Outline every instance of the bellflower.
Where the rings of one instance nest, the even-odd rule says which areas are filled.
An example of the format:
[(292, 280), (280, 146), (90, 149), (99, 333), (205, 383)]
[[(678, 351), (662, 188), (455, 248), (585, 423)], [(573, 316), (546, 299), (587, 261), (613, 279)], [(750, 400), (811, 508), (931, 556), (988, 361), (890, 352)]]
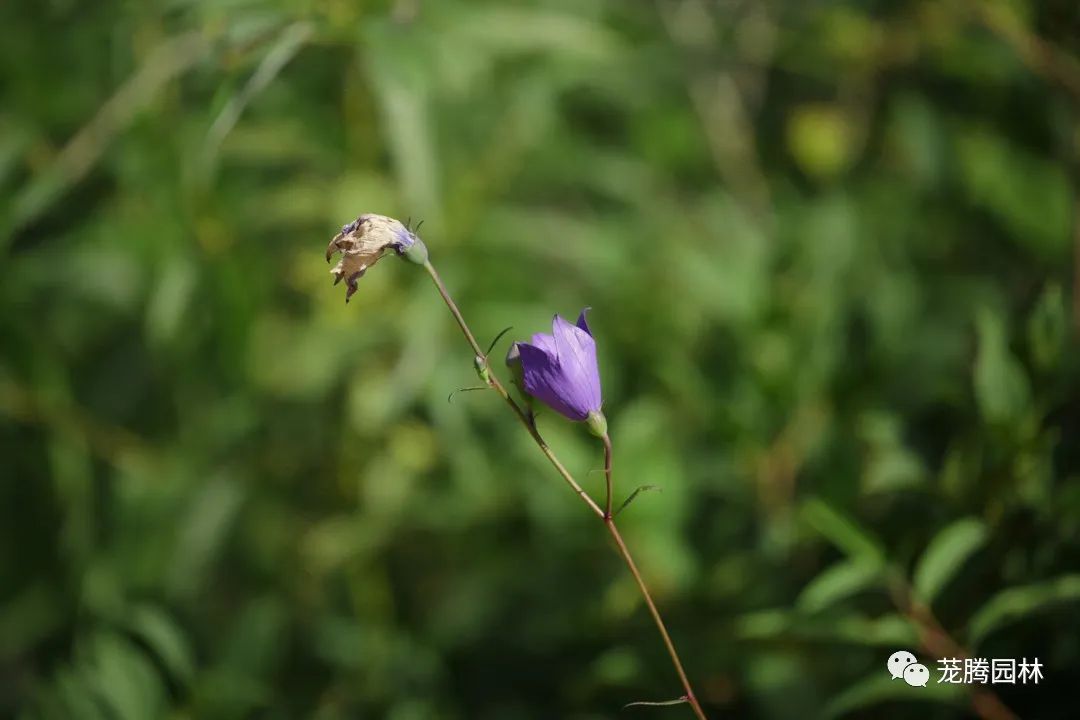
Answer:
[(515, 342), (520, 362), (524, 389), (530, 395), (540, 400), (557, 412), (573, 421), (586, 422), (594, 433), (602, 436), (606, 431), (606, 421), (601, 411), (602, 399), (595, 343), (586, 321), (586, 311), (582, 310), (576, 325), (572, 325), (559, 315), (554, 316), (552, 334), (536, 333), (531, 339), (531, 343)]
[(420, 238), (405, 225), (396, 219), (376, 214), (365, 214), (342, 227), (341, 231), (330, 241), (326, 254), (327, 262), (339, 251), (343, 256), (331, 271), (336, 286), (343, 278), (347, 284), (346, 303), (356, 291), (358, 279), (385, 254), (391, 250), (415, 263), (422, 264), (427, 261), (427, 250)]

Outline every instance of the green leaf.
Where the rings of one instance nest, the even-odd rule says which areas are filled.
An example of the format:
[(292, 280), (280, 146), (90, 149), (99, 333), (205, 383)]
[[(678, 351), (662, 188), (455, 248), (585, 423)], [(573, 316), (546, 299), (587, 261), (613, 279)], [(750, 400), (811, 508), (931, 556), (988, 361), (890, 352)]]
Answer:
[(1004, 325), (1000, 317), (988, 310), (979, 311), (977, 319), (978, 349), (974, 370), (974, 387), (976, 399), (984, 419), (992, 424), (1012, 424), (1019, 420), (1030, 404), (1030, 391), (1027, 378), (1021, 365), (1012, 354), (1008, 347)]
[(619, 515), (626, 508), (637, 498), (640, 493), (647, 491), (662, 491), (661, 487), (656, 485), (646, 484), (638, 487), (628, 496), (613, 514), (615, 516)]
[(959, 684), (930, 682), (925, 687), (914, 687), (900, 679), (893, 679), (886, 671), (884, 658), (882, 659), (880, 671), (868, 676), (834, 697), (825, 708), (821, 717), (826, 718), (839, 718), (884, 702), (897, 701), (917, 701), (956, 705), (965, 703), (967, 698), (966, 690)]
[(1080, 574), (1064, 575), (1051, 581), (1010, 588), (998, 593), (980, 608), (970, 620), (968, 633), (970, 644), (974, 647), (980, 644), (989, 634), (1005, 625), (1060, 603), (1080, 601)]
[(974, 553), (978, 551), (987, 541), (988, 533), (984, 522), (974, 518), (966, 518), (957, 521), (940, 531), (931, 541), (919, 561), (914, 574), (914, 590), (924, 602), (931, 603), (954, 575)]
[(835, 644), (842, 643), (860, 646), (891, 647), (915, 646), (918, 642), (918, 636), (910, 622), (900, 615), (890, 614), (875, 618), (868, 618), (853, 614), (841, 618), (802, 615), (784, 610), (766, 610), (741, 616), (736, 623), (736, 632), (740, 638), (750, 640), (762, 640), (791, 639)]
[(154, 606), (141, 606), (133, 611), (127, 623), (128, 628), (146, 643), (173, 677), (183, 683), (189, 682), (193, 675), (195, 666), (192, 649), (185, 635), (169, 615)]
[(1042, 370), (1052, 370), (1060, 361), (1066, 338), (1068, 323), (1062, 289), (1058, 283), (1051, 283), (1046, 286), (1028, 320), (1028, 343), (1035, 365)]
[(926, 472), (917, 454), (905, 446), (903, 435), (903, 419), (891, 413), (879, 412), (868, 412), (860, 416), (858, 426), (859, 437), (866, 446), (866, 461), (863, 480), (863, 488), (866, 493), (893, 492), (917, 486), (925, 482)]
[(829, 567), (812, 580), (801, 592), (796, 603), (800, 610), (811, 613), (821, 611), (846, 598), (861, 591), (877, 586), (883, 578), (880, 564), (856, 560), (838, 562)]
[(976, 126), (963, 129), (958, 139), (959, 165), (964, 184), (972, 200), (998, 219), (1016, 242), (1031, 252), (1049, 260), (1063, 260), (1068, 258), (1072, 201), (1067, 174), (1060, 164), (1022, 149), (1022, 144), (1001, 136), (987, 127)]
[(77, 718), (88, 720), (107, 720), (111, 717), (105, 710), (91, 685), (84, 667), (64, 668), (58, 671), (50, 687), (39, 698), (42, 709), (40, 718)]
[(851, 558), (857, 558), (880, 567), (885, 562), (885, 554), (881, 543), (868, 532), (820, 498), (811, 498), (802, 505), (802, 516), (807, 523)]
[(622, 46), (618, 35), (609, 28), (588, 18), (574, 14), (524, 6), (480, 6), (459, 13), (455, 25), (448, 29), (459, 42), (482, 47), (485, 51), (497, 54), (548, 53), (559, 53), (561, 58), (589, 62), (610, 62), (617, 59)]
[(688, 697), (684, 696), (676, 699), (665, 701), (636, 701), (628, 703), (623, 706), (623, 710), (634, 707), (661, 707), (672, 706), (682, 704), (686, 704), (689, 702)]
[(164, 688), (160, 677), (147, 657), (140, 649), (123, 637), (109, 633), (101, 633), (93, 638), (90, 644), (92, 656), (92, 684), (96, 692), (118, 720), (139, 720), (145, 718), (158, 717), (164, 701)]
[(202, 151), (201, 163), (204, 171), (209, 171), (221, 145), (240, 119), (245, 108), (274, 81), (277, 76), (309, 40), (314, 32), (312, 26), (306, 22), (296, 22), (283, 29), (275, 41), (269, 44), (260, 63), (240, 92), (232, 96), (218, 114), (207, 133)]

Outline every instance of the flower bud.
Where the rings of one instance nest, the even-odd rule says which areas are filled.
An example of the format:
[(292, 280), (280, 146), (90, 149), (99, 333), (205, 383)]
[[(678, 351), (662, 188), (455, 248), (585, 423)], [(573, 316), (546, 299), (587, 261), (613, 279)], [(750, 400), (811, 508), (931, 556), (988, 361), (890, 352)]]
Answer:
[(505, 363), (511, 375), (513, 384), (526, 396), (528, 396), (524, 389), (524, 375), (518, 345), (516, 342), (511, 344), (506, 355)]
[(595, 342), (586, 321), (586, 311), (583, 310), (576, 325), (572, 325), (558, 315), (554, 316), (551, 335), (540, 333), (534, 334), (531, 342), (517, 342), (515, 348), (519, 355), (523, 374), (522, 385), (525, 392), (541, 401), (563, 416), (577, 422), (584, 422), (595, 415), (592, 423), (595, 428), (603, 428), (602, 397)]
[(506, 355), (505, 363), (510, 373), (512, 383), (518, 391), (523, 400), (528, 417), (532, 420), (533, 416), (532, 396), (525, 390), (524, 377), (524, 372), (519, 350), (518, 343), (514, 342), (510, 346)]

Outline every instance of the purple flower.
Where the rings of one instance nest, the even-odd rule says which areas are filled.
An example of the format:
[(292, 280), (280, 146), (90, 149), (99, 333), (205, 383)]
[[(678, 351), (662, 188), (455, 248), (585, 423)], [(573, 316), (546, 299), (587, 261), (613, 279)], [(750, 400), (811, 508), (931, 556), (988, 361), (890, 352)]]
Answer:
[(564, 416), (575, 421), (587, 421), (591, 417), (601, 418), (602, 397), (595, 343), (586, 321), (586, 310), (582, 311), (576, 325), (572, 325), (560, 316), (555, 315), (551, 334), (536, 333), (530, 343), (516, 342), (520, 357), (524, 388), (528, 394), (540, 400)]

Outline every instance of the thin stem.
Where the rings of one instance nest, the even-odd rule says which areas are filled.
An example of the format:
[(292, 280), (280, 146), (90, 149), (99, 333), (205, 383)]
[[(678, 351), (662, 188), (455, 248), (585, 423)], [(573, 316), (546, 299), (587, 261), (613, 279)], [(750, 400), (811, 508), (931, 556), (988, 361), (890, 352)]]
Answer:
[(477, 357), (486, 359), (486, 355), (473, 335), (457, 305), (453, 300), (441, 278), (430, 261), (426, 261), (423, 266), (432, 279), (438, 291), (451, 312)]
[(526, 412), (522, 410), (495, 375), (491, 373), (487, 357), (476, 340), (456, 304), (453, 300), (433, 265), (428, 261), (423, 266), (431, 277), (438, 291), (476, 355), (489, 370), (486, 380), (488, 385), (497, 392), (510, 407), (531, 436), (541, 451), (564, 480), (598, 517), (603, 518), (604, 512), (576, 481), (539, 434)]
[(642, 576), (616, 526), (613, 518), (607, 516), (604, 521), (609, 532), (614, 540), (621, 555), (636, 582), (659, 632), (685, 691), (686, 700), (700, 720), (708, 720), (695, 695), (676, 649)]
[(693, 691), (680, 659), (660, 614), (636, 565), (615, 524), (611, 512), (612, 493), (611, 472), (611, 442), (605, 433), (605, 468), (607, 496), (604, 510), (584, 491), (542, 438), (530, 418), (513, 399), (502, 384), (490, 369), (486, 353), (482, 350), (453, 299), (430, 261), (425, 261), (424, 267), (483, 367), (487, 368), (486, 381), (508, 404), (545, 456), (561, 476), (596, 516), (602, 519), (615, 542), (620, 554), (634, 578), (658, 629), (686, 694), (686, 700), (699, 720), (707, 719)]
[(612, 445), (609, 434), (605, 432), (601, 439), (604, 445), (605, 463), (604, 470), (605, 474), (606, 496), (604, 515), (605, 520), (613, 518), (612, 509), (613, 483), (612, 482)]

